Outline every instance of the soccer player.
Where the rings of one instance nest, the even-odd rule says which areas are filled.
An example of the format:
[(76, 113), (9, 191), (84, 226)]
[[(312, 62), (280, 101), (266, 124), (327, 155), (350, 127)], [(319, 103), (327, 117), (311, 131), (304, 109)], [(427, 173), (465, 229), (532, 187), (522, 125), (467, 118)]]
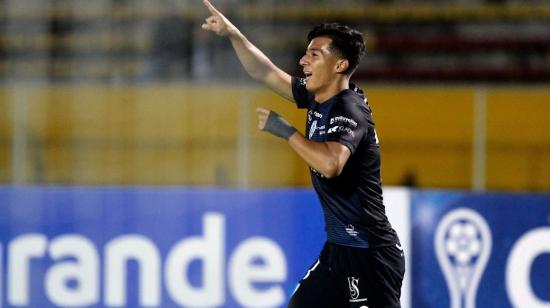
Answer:
[(385, 214), (380, 177), (380, 151), (370, 107), (362, 91), (349, 82), (366, 48), (361, 33), (341, 24), (332, 23), (315, 26), (308, 36), (309, 44), (299, 63), (303, 68), (305, 78), (292, 77), (277, 67), (207, 0), (202, 0), (212, 15), (205, 20), (201, 28), (229, 38), (245, 70), (255, 79), (263, 82), (281, 96), (296, 103), (298, 108), (308, 108), (305, 137), (275, 112), (258, 107), (259, 128), (287, 140), (289, 145), (309, 165), (313, 185), (319, 197), (324, 214), (327, 239), (318, 259), (311, 267), (298, 285), (289, 302), (289, 307), (333, 307), (400, 307), (400, 292), (405, 268), (403, 252), (396, 233), (391, 226)]

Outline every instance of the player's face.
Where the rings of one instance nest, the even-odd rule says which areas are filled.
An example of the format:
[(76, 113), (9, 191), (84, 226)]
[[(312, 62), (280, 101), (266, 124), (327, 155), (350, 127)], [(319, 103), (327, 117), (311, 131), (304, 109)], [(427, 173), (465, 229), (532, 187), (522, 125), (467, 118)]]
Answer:
[(303, 69), (306, 81), (306, 89), (311, 92), (315, 93), (322, 90), (336, 80), (338, 73), (336, 69), (340, 59), (337, 55), (330, 51), (331, 38), (321, 36), (313, 39), (307, 48), (305, 55), (301, 58), (299, 62)]

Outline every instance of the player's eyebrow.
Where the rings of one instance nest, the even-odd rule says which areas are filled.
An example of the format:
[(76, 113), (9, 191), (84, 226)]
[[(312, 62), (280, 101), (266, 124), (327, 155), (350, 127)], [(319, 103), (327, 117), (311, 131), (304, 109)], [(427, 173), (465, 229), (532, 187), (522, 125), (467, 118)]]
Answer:
[(313, 47), (309, 47), (308, 46), (307, 51), (313, 51), (322, 52), (322, 49), (321, 48)]

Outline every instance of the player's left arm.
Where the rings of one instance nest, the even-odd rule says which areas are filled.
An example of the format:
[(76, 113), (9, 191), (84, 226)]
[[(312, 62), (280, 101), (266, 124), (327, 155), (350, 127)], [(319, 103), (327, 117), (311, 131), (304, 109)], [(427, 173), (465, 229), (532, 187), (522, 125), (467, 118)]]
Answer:
[(327, 142), (317, 142), (307, 139), (285, 120), (276, 113), (272, 111), (262, 108), (257, 109), (259, 121), (258, 128), (271, 133), (288, 141), (290, 145), (299, 156), (310, 166), (327, 178), (331, 178), (340, 175), (351, 153), (350, 149), (346, 146), (338, 142), (333, 141)]

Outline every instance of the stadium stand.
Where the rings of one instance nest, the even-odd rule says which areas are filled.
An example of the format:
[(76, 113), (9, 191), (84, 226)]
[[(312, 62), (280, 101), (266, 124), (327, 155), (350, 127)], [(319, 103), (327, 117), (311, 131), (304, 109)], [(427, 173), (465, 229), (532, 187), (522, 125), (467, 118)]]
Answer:
[[(199, 25), (206, 13), (200, 1), (108, 0), (5, 0), (0, 2), (0, 109), (8, 111), (0, 113), (0, 182), (90, 184), (168, 184), (242, 186), (307, 186), (309, 181), (304, 163), (280, 142), (255, 131), (254, 108), (260, 105), (275, 108), (299, 127), (303, 127), (303, 114), (251, 81), (242, 70), (227, 42), (202, 33)], [(297, 62), (306, 45), (305, 34), (312, 25), (329, 19), (349, 23), (365, 32), (369, 51), (355, 77), (365, 87), (374, 110), (382, 142), (384, 185), (404, 184), (431, 187), (470, 188), (472, 175), (475, 105), (480, 94), (486, 107), (486, 185), (488, 189), (544, 191), (550, 189), (550, 121), (550, 92), (546, 86), (550, 80), (550, 6), (543, 1), (499, 2), (461, 1), (323, 1), (323, 7), (316, 1), (219, 1), (219, 5), (275, 63), (291, 73), (300, 74)]]
[[(296, 60), (306, 45), (302, 35), (277, 35), (281, 33), (303, 34), (312, 24), (329, 20), (350, 23), (364, 31), (369, 45), (369, 55), (357, 74), (358, 78), (371, 81), (426, 81), (547, 82), (550, 78), (550, 6), (541, 2), (504, 3), (418, 2), (399, 1), (379, 3), (350, 1), (346, 6), (339, 2), (327, 2), (323, 7), (307, 1), (288, 3), (274, 2), (267, 5), (244, 1), (242, 5), (226, 1), (220, 3), (259, 46), (271, 51), (275, 60), (288, 71), (298, 71)], [(198, 31), (193, 31), (203, 18), (204, 9), (191, 1), (180, 2), (131, 0), (125, 1), (78, 1), (56, 0), (48, 1), (26, 0), (22, 1), (5, 1), (0, 17), (3, 30), (0, 39), (0, 76), (11, 79), (35, 79), (45, 75), (54, 80), (120, 80), (126, 82), (142, 81), (157, 77), (165, 79), (188, 79), (193, 77), (193, 57), (199, 57), (210, 48), (223, 48), (223, 44), (215, 40), (203, 40), (202, 48), (193, 48), (195, 41), (200, 42)], [(229, 51), (220, 56), (206, 55), (214, 70), (213, 75), (223, 80), (232, 79), (231, 75), (215, 69), (224, 66), (217, 63), (235, 63), (233, 55)], [(158, 62), (163, 58), (172, 63), (182, 59), (181, 68), (174, 73), (163, 68), (167, 64)]]

